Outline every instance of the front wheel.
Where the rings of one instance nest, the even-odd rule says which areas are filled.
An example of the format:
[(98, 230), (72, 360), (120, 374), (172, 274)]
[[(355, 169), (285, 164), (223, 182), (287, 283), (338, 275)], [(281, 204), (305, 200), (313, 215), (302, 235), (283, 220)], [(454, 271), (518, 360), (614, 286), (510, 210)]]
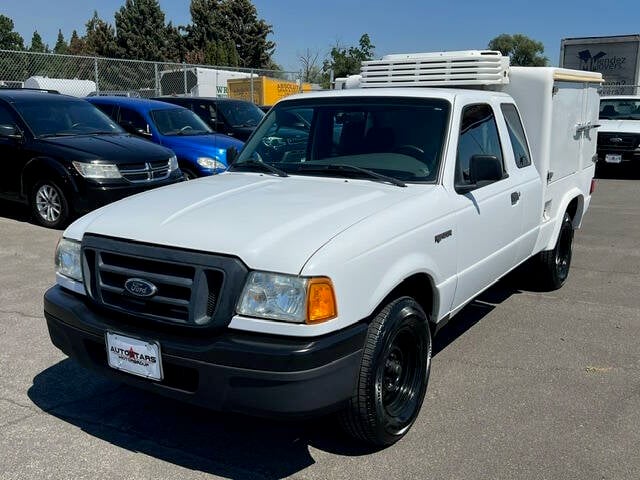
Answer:
[(540, 252), (538, 259), (539, 269), (539, 276), (540, 286), (546, 290), (556, 290), (562, 287), (568, 277), (572, 256), (572, 243), (574, 235), (574, 230), (571, 216), (565, 212), (556, 244), (553, 250)]
[(31, 190), (30, 203), (33, 218), (36, 223), (42, 226), (50, 228), (62, 228), (68, 223), (70, 216), (70, 211), (68, 202), (64, 192), (57, 184), (49, 180), (41, 180), (36, 183)]
[(369, 326), (354, 394), (345, 410), (341, 414), (341, 422), (347, 433), (356, 438), (377, 445), (391, 445), (403, 437), (412, 426), (421, 408), (427, 387), (431, 361), (432, 344), (427, 317), (418, 303), (410, 297), (401, 297), (391, 302), (377, 315)]

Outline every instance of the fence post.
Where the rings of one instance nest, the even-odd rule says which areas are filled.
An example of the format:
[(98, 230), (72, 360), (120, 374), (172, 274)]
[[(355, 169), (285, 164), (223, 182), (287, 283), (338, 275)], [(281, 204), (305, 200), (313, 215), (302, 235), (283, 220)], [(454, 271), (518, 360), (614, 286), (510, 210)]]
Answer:
[(99, 83), (98, 64), (98, 58), (94, 56), (94, 75), (96, 87), (96, 94), (100, 93)]
[(251, 78), (250, 85), (250, 94), (251, 102), (255, 104), (256, 103), (254, 96), (254, 71), (255, 70), (251, 69), (250, 74), (250, 80)]
[(159, 81), (159, 76), (158, 63), (154, 61), (154, 70), (155, 90), (155, 96), (159, 96), (161, 95)]
[(188, 92), (187, 85), (187, 71), (186, 62), (183, 62), (183, 73), (184, 89), (184, 93), (186, 97)]

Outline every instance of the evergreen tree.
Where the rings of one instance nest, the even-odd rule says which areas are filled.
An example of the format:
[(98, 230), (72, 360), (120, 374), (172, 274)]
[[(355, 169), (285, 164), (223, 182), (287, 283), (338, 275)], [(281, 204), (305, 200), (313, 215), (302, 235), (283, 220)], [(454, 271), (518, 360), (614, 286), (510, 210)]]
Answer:
[(86, 53), (104, 57), (114, 57), (118, 56), (118, 47), (114, 27), (101, 19), (95, 10), (93, 16), (86, 24), (86, 35), (84, 39)]
[(40, 35), (36, 30), (33, 34), (29, 51), (34, 52), (39, 52), (41, 53), (48, 52), (48, 46), (45, 45)]
[(166, 31), (165, 16), (157, 0), (126, 0), (125, 4), (115, 13), (115, 20), (117, 35), (117, 42), (120, 55), (127, 58), (146, 60), (162, 60), (165, 49), (165, 35)]
[(54, 47), (53, 52), (57, 54), (64, 54), (68, 53), (69, 48), (64, 38), (64, 36), (60, 28), (59, 30), (56, 43)]
[(74, 55), (81, 55), (86, 54), (86, 43), (84, 39), (79, 36), (76, 30), (73, 30), (71, 37), (70, 37), (68, 53)]
[(20, 34), (14, 31), (14, 23), (12, 19), (4, 15), (0, 15), (0, 49), (11, 50), (24, 50), (24, 41)]
[(174, 27), (171, 21), (165, 28), (165, 40), (163, 48), (162, 59), (166, 61), (175, 62), (184, 62), (187, 54), (187, 46), (185, 37), (181, 34), (180, 27)]

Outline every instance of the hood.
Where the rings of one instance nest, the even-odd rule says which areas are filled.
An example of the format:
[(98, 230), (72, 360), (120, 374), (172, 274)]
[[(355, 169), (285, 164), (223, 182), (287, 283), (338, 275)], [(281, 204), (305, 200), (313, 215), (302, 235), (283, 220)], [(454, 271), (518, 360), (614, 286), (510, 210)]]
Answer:
[(162, 136), (162, 143), (171, 148), (183, 148), (190, 149), (197, 148), (207, 152), (220, 148), (226, 149), (233, 146), (239, 149), (243, 146), (243, 142), (221, 134), (207, 134), (209, 135)]
[(168, 159), (172, 154), (170, 150), (142, 139), (129, 135), (124, 134), (120, 135), (90, 135), (55, 137), (37, 140), (42, 144), (58, 147), (66, 153), (84, 159), (101, 159), (110, 161), (117, 164), (135, 163), (139, 162)]
[(401, 188), (391, 185), (363, 180), (293, 176), (282, 178), (258, 174), (232, 172), (182, 183), (146, 192), (107, 206), (80, 219), (69, 228), (64, 235), (80, 240), (84, 232), (186, 249), (237, 256), (251, 268), (297, 274), (311, 255), (338, 234), (363, 219), (421, 192), (421, 188)]
[(600, 121), (599, 119), (600, 127), (598, 128), (598, 132), (605, 133), (631, 133), (640, 134), (640, 120), (611, 120), (601, 119)]

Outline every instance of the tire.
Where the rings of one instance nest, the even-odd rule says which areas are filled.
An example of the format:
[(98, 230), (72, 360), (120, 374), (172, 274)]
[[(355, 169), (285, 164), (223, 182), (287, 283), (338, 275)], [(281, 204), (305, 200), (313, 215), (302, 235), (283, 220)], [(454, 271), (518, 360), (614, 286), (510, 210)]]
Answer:
[(183, 173), (185, 180), (192, 180), (198, 178), (198, 177), (194, 172), (189, 169), (184, 168), (180, 168)]
[(409, 430), (417, 417), (423, 402), (427, 386), (431, 362), (432, 343), (427, 317), (418, 303), (410, 297), (401, 297), (387, 304), (374, 319), (369, 326), (354, 394), (347, 406), (340, 414), (340, 421), (345, 431), (354, 438), (379, 446), (391, 445), (401, 439)]
[(574, 235), (574, 230), (571, 216), (565, 212), (559, 234), (554, 249), (540, 252), (538, 259), (538, 276), (539, 286), (546, 290), (556, 290), (562, 287), (568, 278), (572, 255), (572, 243)]
[(31, 190), (29, 201), (33, 219), (39, 225), (49, 228), (62, 228), (66, 226), (70, 218), (70, 211), (68, 201), (63, 189), (58, 186), (58, 184), (50, 180), (40, 180), (35, 183)]

